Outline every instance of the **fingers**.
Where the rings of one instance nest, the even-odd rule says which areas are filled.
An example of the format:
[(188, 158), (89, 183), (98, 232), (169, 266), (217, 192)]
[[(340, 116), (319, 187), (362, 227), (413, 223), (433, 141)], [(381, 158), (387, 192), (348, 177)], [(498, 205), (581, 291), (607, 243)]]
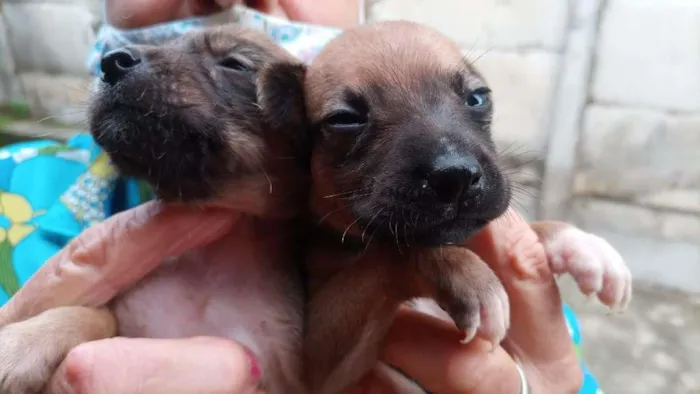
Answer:
[(361, 9), (359, 0), (338, 0), (334, 1), (320, 0), (272, 0), (280, 5), (290, 20), (315, 24), (346, 28), (352, 27), (358, 25)]
[(44, 264), (0, 311), (0, 326), (31, 317), (48, 309), (60, 306), (100, 306), (110, 300), (116, 293), (140, 279), (160, 264), (165, 257), (178, 255), (189, 249), (203, 245), (216, 239), (225, 233), (235, 221), (237, 215), (228, 211), (205, 211), (179, 206), (166, 206), (156, 202), (151, 202), (116, 215), (104, 222), (89, 228), (69, 243), (66, 247)]
[[(467, 246), (479, 255), (492, 267), (503, 283), (509, 297), (511, 308), (511, 326), (503, 346), (515, 357), (522, 362), (527, 373), (535, 379), (548, 380), (537, 384), (547, 386), (550, 380), (562, 380), (566, 374), (578, 370), (573, 343), (569, 335), (563, 314), (562, 301), (543, 246), (539, 241), (536, 234), (519, 214), (512, 209), (467, 242)], [(545, 370), (537, 366), (546, 366)]]
[[(284, 7), (281, 5), (279, 0), (245, 0), (243, 3), (248, 7), (256, 9), (256, 10), (267, 14), (286, 19), (290, 19), (289, 18)], [(218, 0), (219, 4), (225, 3), (231, 5), (237, 1), (229, 0)]]
[(107, 23), (117, 28), (126, 29), (141, 27), (176, 19), (183, 17), (182, 13), (185, 4), (185, 0), (105, 0), (105, 11)]
[(105, 11), (107, 23), (117, 28), (124, 29), (130, 29), (143, 27), (189, 17), (214, 13), (237, 3), (241, 0), (105, 0)]
[(383, 360), (415, 379), (422, 387), (433, 393), (440, 394), (459, 394), (514, 393), (519, 391), (520, 383), (515, 364), (508, 354), (500, 347), (492, 352), (487, 351), (492, 347), (488, 342), (476, 339), (465, 345), (459, 343), (462, 335), (452, 324), (417, 312), (404, 310), (399, 313), (395, 322), (388, 334), (382, 356)]
[(140, 339), (114, 338), (82, 344), (70, 352), (50, 381), (47, 392), (51, 394), (72, 394), (76, 393), (155, 394), (166, 393), (170, 394), (219, 393), (234, 394), (255, 392), (260, 373), (256, 362), (242, 346), (228, 340), (215, 338), (165, 339), (156, 340)]

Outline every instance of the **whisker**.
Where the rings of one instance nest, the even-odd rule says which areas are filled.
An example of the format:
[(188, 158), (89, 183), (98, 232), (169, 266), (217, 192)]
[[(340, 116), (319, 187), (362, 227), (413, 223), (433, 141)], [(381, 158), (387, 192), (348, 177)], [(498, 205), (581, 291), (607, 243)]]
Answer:
[(364, 242), (364, 237), (367, 230), (371, 225), (372, 223), (376, 218), (378, 216), (384, 211), (384, 208), (382, 208), (374, 215), (365, 227), (365, 228), (362, 233), (361, 238), (362, 242)]
[(371, 192), (369, 193), (357, 195), (353, 195), (348, 197), (340, 197), (340, 199), (348, 201), (353, 201), (351, 200), (363, 197), (367, 197), (373, 195), (373, 193)]
[(366, 252), (368, 249), (374, 236), (378, 230), (380, 226), (384, 224), (386, 221), (386, 220), (382, 222), (375, 228), (375, 229), (371, 235), (366, 245), (364, 253), (366, 253)]
[(347, 195), (352, 194), (357, 192), (362, 191), (368, 190), (368, 188), (361, 188), (363, 189), (358, 189), (350, 191), (342, 192), (334, 194), (323, 196), (323, 198), (330, 198)]
[(317, 224), (317, 226), (320, 226), (325, 219), (326, 219), (334, 213), (344, 208), (344, 206), (342, 206), (332, 210), (327, 213), (321, 218)]
[(394, 230), (396, 244), (400, 254), (403, 254), (402, 248), (401, 248), (398, 235), (398, 219), (395, 223), (395, 232)]
[(349, 224), (343, 233), (341, 239), (341, 244), (343, 244), (346, 236), (351, 227), (355, 224), (360, 220), (360, 219), (359, 215), (353, 222)]

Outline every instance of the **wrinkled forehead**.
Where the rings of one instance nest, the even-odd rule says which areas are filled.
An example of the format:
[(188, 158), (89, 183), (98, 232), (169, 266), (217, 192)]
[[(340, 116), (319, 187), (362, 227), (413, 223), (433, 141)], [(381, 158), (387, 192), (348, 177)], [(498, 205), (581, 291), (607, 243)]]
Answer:
[(347, 97), (349, 92), (363, 94), (378, 91), (401, 91), (404, 98), (407, 94), (434, 91), (436, 86), (450, 87), (475, 85), (481, 82), (481, 77), (466, 61), (458, 46), (450, 40), (433, 30), (413, 25), (397, 24), (375, 29), (369, 28), (350, 31), (329, 44), (313, 62), (307, 76), (307, 85), (309, 109), (312, 114), (324, 112), (326, 108), (336, 106)]

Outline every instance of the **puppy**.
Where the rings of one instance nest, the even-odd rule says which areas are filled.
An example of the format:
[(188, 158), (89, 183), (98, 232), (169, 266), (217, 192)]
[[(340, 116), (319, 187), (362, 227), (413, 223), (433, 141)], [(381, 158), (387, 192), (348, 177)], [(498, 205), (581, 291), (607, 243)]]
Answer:
[[(433, 29), (410, 22), (395, 21), (378, 23), (349, 30), (327, 45), (308, 69), (300, 65), (277, 66), (277, 85), (270, 86), (285, 108), (305, 108), (313, 148), (311, 156), (312, 179), (310, 237), (306, 262), (309, 282), (305, 343), (307, 384), (313, 394), (337, 394), (357, 380), (376, 364), (380, 343), (401, 303), (426, 297), (437, 302), (444, 311), (428, 306), (432, 314), (447, 315), (464, 334), (464, 341), (470, 341), (477, 333), (497, 345), (504, 338), (509, 324), (509, 306), (504, 287), (487, 264), (462, 244), (467, 238), (506, 212), (510, 201), (510, 185), (499, 164), (490, 129), (493, 109), (491, 94), (486, 81), (472, 65), (464, 59), (457, 45)], [(557, 273), (571, 272), (584, 291), (600, 293), (600, 298), (611, 306), (625, 306), (630, 296), (630, 274), (619, 255), (603, 240), (562, 223), (542, 222), (534, 224)]]
[(295, 132), (267, 117), (277, 111), (264, 89), (273, 76), (266, 71), (271, 64), (296, 64), (293, 57), (262, 34), (230, 25), (188, 34), (162, 47), (131, 46), (107, 54), (101, 64), (104, 75), (90, 107), (90, 126), (95, 138), (123, 174), (148, 180), (158, 198), (168, 202), (225, 206), (247, 213), (229, 234), (210, 245), (174, 258), (113, 300), (108, 308), (96, 309), (73, 307), (53, 309), (29, 320), (0, 329), (0, 392), (7, 394), (29, 394), (39, 392), (70, 349), (82, 342), (115, 336), (165, 338), (207, 335), (229, 338), (246, 346), (257, 357), (262, 373), (262, 388), (269, 394), (305, 393), (302, 381), (302, 338), (303, 286), (295, 254), (294, 219), (307, 201), (308, 177), (303, 161), (297, 160), (304, 145)]

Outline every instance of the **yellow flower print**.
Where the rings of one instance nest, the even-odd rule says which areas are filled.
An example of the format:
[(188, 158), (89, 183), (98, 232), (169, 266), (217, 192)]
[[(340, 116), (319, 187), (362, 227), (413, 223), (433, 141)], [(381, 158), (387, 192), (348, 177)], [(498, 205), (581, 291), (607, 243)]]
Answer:
[(35, 226), (28, 224), (36, 215), (33, 211), (31, 206), (24, 197), (12, 193), (0, 192), (0, 215), (4, 216), (9, 223), (8, 229), (0, 228), (0, 243), (7, 240), (13, 246), (17, 244), (34, 230)]
[(12, 296), (20, 287), (19, 281), (14, 270), (12, 262), (14, 247), (36, 229), (35, 225), (31, 224), (32, 219), (44, 212), (34, 212), (30, 204), (24, 197), (17, 194), (9, 193), (0, 191), (0, 217), (6, 224), (8, 228), (0, 228), (0, 289), (4, 291), (8, 296)]
[(109, 158), (107, 154), (102, 151), (95, 159), (95, 161), (90, 165), (89, 172), (95, 176), (99, 178), (106, 179), (116, 176), (117, 172), (115, 168), (111, 163)]

